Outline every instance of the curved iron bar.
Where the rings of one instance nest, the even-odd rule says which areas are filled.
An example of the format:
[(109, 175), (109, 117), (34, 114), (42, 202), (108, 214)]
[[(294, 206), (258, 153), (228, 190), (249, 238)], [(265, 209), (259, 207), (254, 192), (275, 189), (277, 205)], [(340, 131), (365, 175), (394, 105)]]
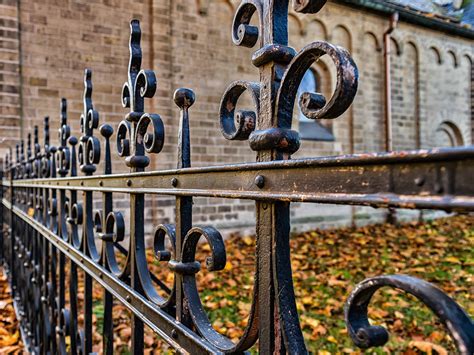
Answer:
[(352, 292), (345, 305), (345, 318), (349, 334), (356, 345), (364, 349), (386, 345), (389, 335), (386, 329), (380, 326), (371, 326), (368, 319), (368, 307), (372, 298), (376, 291), (383, 287), (395, 288), (406, 292), (414, 296), (432, 310), (449, 332), (457, 347), (460, 354), (466, 355), (474, 353), (474, 322), (458, 304), (441, 290), (428, 282), (417, 278), (405, 275), (389, 275), (370, 278), (358, 284)]

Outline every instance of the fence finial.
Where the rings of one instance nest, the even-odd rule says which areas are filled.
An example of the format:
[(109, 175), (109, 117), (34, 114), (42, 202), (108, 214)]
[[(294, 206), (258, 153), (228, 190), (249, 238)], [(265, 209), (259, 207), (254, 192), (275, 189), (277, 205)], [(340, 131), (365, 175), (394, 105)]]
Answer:
[(92, 101), (92, 91), (93, 87), (92, 82), (92, 71), (89, 69), (85, 69), (84, 80), (83, 111), (80, 119), (81, 125), (81, 134), (78, 152), (80, 167), (81, 171), (87, 175), (92, 175), (96, 170), (96, 166), (100, 161), (100, 153), (101, 151), (100, 142), (94, 135), (94, 129), (98, 128), (99, 120), (99, 113), (94, 109)]
[(143, 171), (149, 164), (149, 159), (144, 153), (159, 153), (163, 147), (165, 135), (163, 123), (159, 115), (146, 113), (144, 107), (145, 98), (152, 98), (156, 91), (157, 84), (155, 75), (152, 70), (141, 70), (142, 51), (140, 46), (141, 32), (139, 20), (133, 19), (130, 24), (130, 46), (129, 44), (130, 56), (128, 70), (128, 80), (124, 83), (122, 91), (122, 105), (126, 108), (130, 108), (130, 111), (119, 125), (117, 132), (117, 150), (120, 156), (126, 157), (126, 164), (135, 171)]
[(185, 88), (181, 88), (176, 90), (174, 94), (174, 101), (176, 105), (180, 108), (180, 115), (178, 139), (178, 168), (186, 168), (191, 166), (191, 155), (190, 138), (189, 115), (188, 109), (194, 104), (195, 100), (195, 95), (193, 91)]

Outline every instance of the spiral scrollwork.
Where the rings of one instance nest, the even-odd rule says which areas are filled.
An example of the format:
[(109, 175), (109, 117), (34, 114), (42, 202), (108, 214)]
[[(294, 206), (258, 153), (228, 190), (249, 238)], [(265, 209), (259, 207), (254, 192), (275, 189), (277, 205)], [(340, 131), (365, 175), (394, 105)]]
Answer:
[(449, 332), (457, 346), (460, 353), (466, 355), (474, 353), (474, 322), (458, 304), (441, 290), (428, 282), (406, 275), (389, 275), (370, 278), (357, 285), (346, 302), (345, 309), (345, 318), (349, 334), (356, 345), (362, 349), (386, 345), (389, 336), (387, 330), (380, 326), (372, 326), (368, 319), (368, 307), (372, 297), (376, 291), (383, 287), (395, 288), (406, 292), (414, 296), (432, 310)]
[[(167, 225), (160, 225), (155, 229), (154, 238), (154, 252), (155, 256), (158, 261), (169, 261), (173, 258), (175, 258), (176, 246), (176, 231), (174, 225), (165, 224)], [(169, 240), (171, 251), (166, 248), (166, 242), (167, 238)]]
[(128, 137), (130, 136), (131, 124), (127, 121), (122, 121), (119, 125), (117, 131), (117, 151), (120, 157), (128, 157), (130, 154), (130, 141)]
[[(159, 153), (162, 149), (164, 142), (164, 126), (160, 116), (153, 114), (144, 114), (140, 119), (137, 125), (136, 140), (136, 145), (140, 144), (144, 146), (146, 152), (151, 153)], [(150, 126), (151, 128), (151, 132), (148, 132)]]
[(225, 246), (221, 235), (214, 227), (193, 227), (187, 234), (184, 240), (182, 254), (177, 261), (171, 260), (169, 264), (171, 269), (175, 272), (183, 275), (183, 286), (185, 294), (187, 298), (191, 316), (194, 324), (201, 334), (209, 341), (220, 348), (231, 349), (235, 346), (230, 340), (219, 333), (213, 328), (201, 303), (196, 281), (195, 275), (200, 269), (200, 263), (195, 260), (196, 250), (199, 240), (203, 237), (210, 247), (211, 255), (206, 258), (205, 265), (209, 271), (218, 271), (224, 269), (226, 262), (226, 255)]
[(106, 225), (105, 234), (102, 239), (109, 242), (118, 243), (123, 241), (125, 237), (125, 224), (123, 215), (119, 212), (110, 212), (107, 217), (106, 221)]
[[(168, 262), (175, 257), (176, 251), (176, 233), (175, 226), (168, 224), (164, 224), (156, 227), (154, 232), (153, 245), (153, 249), (155, 257), (159, 262)], [(155, 304), (164, 309), (169, 309), (174, 306), (175, 298), (175, 282), (172, 287), (172, 288), (168, 290), (166, 297), (161, 296), (156, 290), (153, 285), (152, 275), (148, 269), (148, 268), (142, 270), (142, 282), (146, 296)], [(161, 288), (165, 289), (166, 286), (160, 282)]]
[(234, 44), (250, 48), (254, 47), (258, 40), (261, 31), (259, 27), (251, 25), (250, 22), (255, 13), (257, 13), (259, 17), (259, 24), (263, 23), (262, 19), (263, 13), (263, 6), (261, 0), (246, 0), (242, 1), (236, 12), (233, 22), (232, 37)]
[(328, 55), (335, 64), (337, 81), (334, 93), (328, 102), (321, 94), (315, 93), (303, 93), (300, 98), (299, 104), (302, 112), (306, 117), (313, 119), (331, 119), (336, 118), (343, 114), (349, 107), (352, 103), (357, 91), (358, 83), (358, 70), (348, 51), (341, 47), (335, 46), (326, 42), (314, 42), (302, 49), (289, 65), (282, 79), (282, 83), (277, 95), (277, 111), (281, 120), (291, 123), (295, 98), (301, 81), (307, 70), (324, 55)]
[[(241, 81), (236, 81), (227, 88), (220, 105), (220, 119), (221, 131), (225, 138), (229, 140), (247, 140), (251, 133), (254, 131), (257, 119), (257, 115), (260, 108), (260, 85), (256, 83)], [(242, 94), (247, 91), (251, 95), (256, 111), (235, 111), (236, 109), (237, 103)]]

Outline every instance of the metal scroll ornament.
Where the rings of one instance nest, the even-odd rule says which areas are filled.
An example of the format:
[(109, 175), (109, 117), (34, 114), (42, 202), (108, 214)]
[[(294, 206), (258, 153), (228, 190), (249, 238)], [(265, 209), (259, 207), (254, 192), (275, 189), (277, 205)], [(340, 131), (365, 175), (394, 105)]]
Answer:
[[(258, 48), (252, 56), (252, 62), (260, 71), (260, 82), (236, 81), (229, 85), (223, 96), (220, 107), (220, 116), (221, 130), (225, 138), (231, 140), (249, 140), (251, 149), (258, 152), (273, 150), (278, 153), (288, 156), (296, 152), (300, 146), (299, 134), (291, 129), (293, 110), (299, 86), (307, 70), (323, 56), (328, 55), (335, 64), (337, 81), (333, 95), (328, 99), (320, 93), (304, 92), (299, 98), (299, 105), (304, 115), (311, 119), (334, 119), (343, 114), (353, 102), (358, 87), (358, 69), (347, 50), (323, 41), (316, 41), (306, 46), (298, 53), (288, 45), (288, 1), (276, 0), (271, 1), (255, 0), (243, 0), (237, 10), (233, 21), (232, 36), (233, 42), (237, 45), (251, 48), (258, 44)], [(304, 13), (317, 13), (327, 1), (316, 0), (295, 0), (293, 4), (294, 11)], [(254, 111), (236, 111), (237, 101), (246, 90), (254, 101)], [(255, 26), (250, 24), (253, 16), (258, 17), (259, 25)]]
[[(259, 82), (236, 81), (230, 84), (223, 95), (220, 105), (220, 124), (222, 133), (227, 140), (248, 140), (251, 149), (257, 152), (257, 162), (289, 159), (300, 147), (299, 133), (291, 129), (293, 112), (299, 86), (307, 70), (323, 56), (328, 56), (335, 64), (337, 76), (336, 86), (331, 98), (326, 98), (321, 93), (305, 92), (298, 98), (301, 111), (309, 119), (334, 119), (343, 114), (353, 102), (358, 87), (358, 69), (347, 50), (323, 41), (313, 42), (298, 52), (288, 46), (288, 0), (242, 0), (236, 11), (232, 28), (232, 37), (234, 44), (250, 48), (257, 47), (251, 59), (260, 72)], [(256, 202), (257, 216), (257, 262), (253, 301), (247, 328), (240, 342), (234, 346), (227, 345), (221, 349), (230, 352), (247, 350), (259, 337), (259, 348), (263, 353), (287, 352), (296, 354), (307, 352), (298, 318), (292, 279), (289, 242), (290, 229), (289, 220), (289, 204), (284, 202), (264, 202)], [(292, 7), (296, 12), (315, 14), (325, 5), (326, 0), (295, 0)], [(238, 102), (244, 92), (249, 93), (254, 105), (254, 110), (236, 110)], [(255, 16), (258, 24), (254, 26), (252, 20)]]

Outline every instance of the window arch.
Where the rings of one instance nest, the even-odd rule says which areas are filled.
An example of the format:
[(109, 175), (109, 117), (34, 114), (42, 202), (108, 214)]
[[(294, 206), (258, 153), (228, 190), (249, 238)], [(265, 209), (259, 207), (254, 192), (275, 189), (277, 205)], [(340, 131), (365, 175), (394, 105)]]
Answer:
[(440, 147), (449, 147), (464, 146), (464, 140), (461, 131), (457, 125), (450, 121), (443, 121), (437, 128), (435, 132), (435, 146)]
[[(319, 120), (308, 119), (302, 112), (298, 103), (297, 106), (297, 114), (299, 126), (300, 137), (305, 140), (322, 141), (334, 141), (335, 139), (332, 130), (332, 121), (326, 119), (324, 124)], [(297, 96), (298, 100), (301, 95), (306, 92), (315, 93), (321, 93), (326, 97), (328, 97), (328, 92), (327, 88), (331, 85), (328, 74), (324, 75), (325, 71), (320, 68), (320, 70), (313, 68), (308, 69), (303, 78), (298, 89)]]

